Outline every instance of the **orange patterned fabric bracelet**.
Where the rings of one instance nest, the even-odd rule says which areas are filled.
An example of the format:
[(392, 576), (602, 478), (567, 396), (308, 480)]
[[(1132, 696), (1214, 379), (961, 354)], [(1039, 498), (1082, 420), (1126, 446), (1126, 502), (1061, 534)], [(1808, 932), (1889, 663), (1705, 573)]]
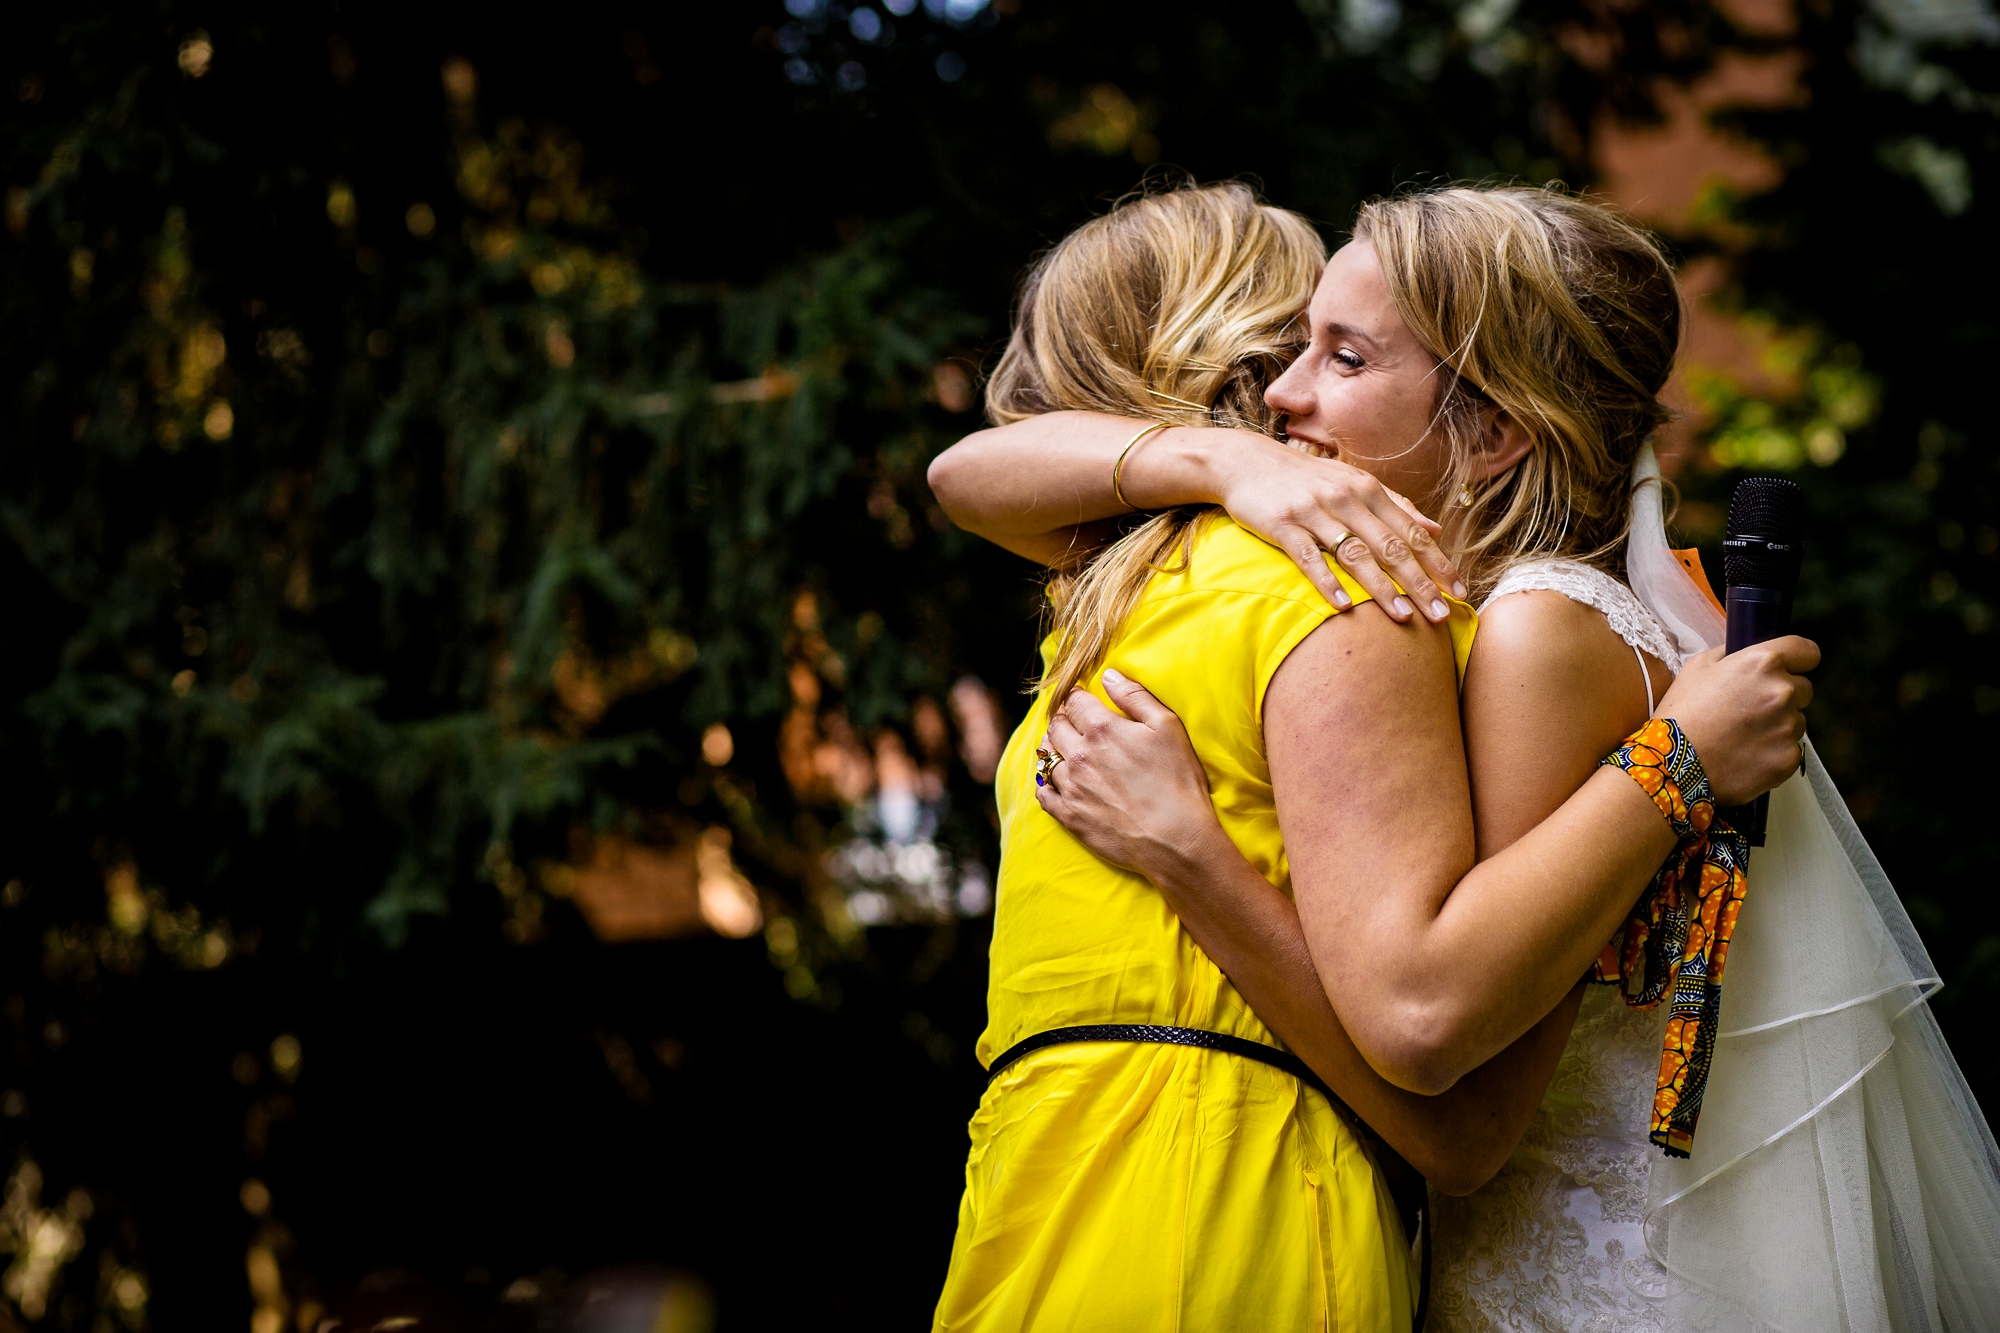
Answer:
[(1672, 997), (1655, 1098), (1650, 1138), (1670, 1157), (1689, 1157), (1714, 1050), (1727, 951), (1747, 885), (1748, 844), (1744, 836), (1718, 817), (1708, 780), (1691, 745), (1673, 719), (1651, 719), (1601, 762), (1623, 769), (1650, 796), (1680, 840), (1592, 968), (1591, 981), (1619, 985), (1626, 1004), (1646, 1009)]

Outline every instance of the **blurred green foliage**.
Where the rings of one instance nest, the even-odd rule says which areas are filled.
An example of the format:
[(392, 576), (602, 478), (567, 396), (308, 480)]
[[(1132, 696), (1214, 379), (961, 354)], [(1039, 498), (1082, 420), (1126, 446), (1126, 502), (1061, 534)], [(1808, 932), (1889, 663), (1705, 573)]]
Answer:
[[(5, 58), (6, 238), (0, 238), (0, 572), (11, 650), (0, 659), (0, 929), (6, 1297), (45, 1327), (139, 1328), (371, 1311), (406, 1286), (438, 1326), (505, 1327), (561, 1317), (563, 1274), (636, 1259), (684, 1265), (713, 1285), (725, 1327), (922, 1320), (947, 1254), (983, 1001), (983, 921), (860, 926), (822, 854), (872, 818), (851, 791), (785, 767), (787, 727), (930, 753), (921, 723), (968, 674), (1011, 701), (1030, 659), (1033, 572), (945, 525), (921, 480), (929, 457), (975, 423), (965, 385), (1004, 334), (1013, 282), (1029, 255), (1153, 171), (1246, 175), (1337, 233), (1361, 198), (1415, 181), (1500, 175), (1587, 183), (1592, 131), (1732, 52), (1807, 51), (1805, 106), (1732, 117), (1787, 168), (1767, 195), (1714, 198), (1677, 245), (1731, 265), (1731, 307), (1762, 331), (1766, 379), (1694, 378), (1708, 452), (1681, 478), (1685, 535), (1708, 544), (1741, 469), (1795, 471), (1818, 520), (1800, 617), (1828, 646), (1813, 731), (1946, 968), (1949, 1031), (1984, 1096), (2000, 1073), (1976, 1014), (2000, 989), (2000, 918), (1981, 889), (2000, 848), (1958, 738), (2000, 707), (1989, 656), (2000, 531), (1981, 371), (1995, 344), (1993, 267), (1979, 242), (1995, 140), (1995, 25), (1987, 8), (1807, 4), (1792, 35), (1747, 33), (1710, 5), (1327, 0), (1155, 6), (933, 3), (904, 14), (808, 0), (536, 19), (378, 10), (210, 13), (163, 1), (26, 15)], [(761, 940), (598, 945), (564, 895), (591, 837), (667, 846), (722, 828), (770, 923)], [(963, 762), (944, 760), (939, 843), (957, 860), (993, 864), (990, 794)], [(734, 739), (721, 763), (702, 753), (716, 722)]]

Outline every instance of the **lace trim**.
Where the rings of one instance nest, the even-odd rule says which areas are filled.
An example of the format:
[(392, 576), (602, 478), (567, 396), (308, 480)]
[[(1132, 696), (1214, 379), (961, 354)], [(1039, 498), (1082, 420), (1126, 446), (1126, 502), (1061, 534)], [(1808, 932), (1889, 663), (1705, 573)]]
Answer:
[(1671, 636), (1628, 586), (1611, 574), (1579, 562), (1559, 559), (1523, 563), (1508, 569), (1479, 609), (1483, 614), (1496, 600), (1511, 593), (1541, 590), (1554, 591), (1603, 613), (1614, 633), (1629, 645), (1654, 657), (1678, 675), (1684, 661)]

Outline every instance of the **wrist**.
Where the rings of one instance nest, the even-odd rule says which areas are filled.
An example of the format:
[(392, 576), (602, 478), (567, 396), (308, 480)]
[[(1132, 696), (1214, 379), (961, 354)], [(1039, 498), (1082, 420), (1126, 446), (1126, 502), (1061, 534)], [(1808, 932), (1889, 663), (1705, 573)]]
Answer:
[(1679, 842), (1706, 833), (1714, 814), (1715, 802), (1708, 778), (1695, 747), (1674, 717), (1653, 717), (1601, 761), (1602, 766), (1620, 769), (1646, 793)]
[(1240, 442), (1233, 438), (1246, 432), (1206, 427), (1171, 426), (1141, 441), (1127, 458), (1119, 484), (1128, 502), (1138, 509), (1161, 509), (1190, 504), (1223, 504), (1229, 481), (1245, 450), (1222, 447)]
[(1210, 812), (1208, 819), (1193, 819), (1177, 824), (1174, 836), (1146, 838), (1140, 852), (1144, 864), (1137, 867), (1146, 877), (1170, 895), (1186, 894), (1212, 878), (1220, 856), (1235, 854), (1235, 848)]

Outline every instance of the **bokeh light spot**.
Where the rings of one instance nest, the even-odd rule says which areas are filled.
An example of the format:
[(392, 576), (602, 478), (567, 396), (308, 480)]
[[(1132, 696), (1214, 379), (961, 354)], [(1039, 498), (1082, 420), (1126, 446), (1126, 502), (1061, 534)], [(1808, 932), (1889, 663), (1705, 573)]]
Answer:
[(719, 767), (728, 763), (733, 756), (734, 750), (733, 738), (728, 728), (721, 721), (712, 724), (704, 731), (701, 742), (701, 750), (704, 761), (713, 766)]
[(335, 179), (329, 186), (326, 207), (327, 217), (337, 227), (344, 229), (352, 227), (356, 221), (357, 211), (355, 194), (347, 182)]
[(763, 916), (755, 890), (734, 866), (729, 850), (732, 839), (729, 829), (717, 826), (704, 831), (695, 852), (699, 876), (698, 891), (701, 916), (711, 929), (728, 938), (743, 939), (761, 930)]
[(451, 56), (443, 63), (440, 73), (442, 86), (452, 101), (462, 104), (470, 102), (476, 93), (478, 82), (476, 71), (471, 62), (462, 56)]
[(184, 39), (178, 49), (177, 64), (189, 78), (201, 78), (209, 71), (214, 53), (211, 41), (205, 31), (197, 29)]
[(302, 1062), (302, 1044), (295, 1035), (287, 1033), (279, 1036), (272, 1042), (270, 1050), (272, 1066), (277, 1073), (289, 1083), (297, 1078)]
[(565, 326), (561, 321), (552, 321), (548, 327), (545, 339), (546, 352), (550, 363), (554, 368), (561, 369), (569, 367), (575, 359), (576, 350)]

